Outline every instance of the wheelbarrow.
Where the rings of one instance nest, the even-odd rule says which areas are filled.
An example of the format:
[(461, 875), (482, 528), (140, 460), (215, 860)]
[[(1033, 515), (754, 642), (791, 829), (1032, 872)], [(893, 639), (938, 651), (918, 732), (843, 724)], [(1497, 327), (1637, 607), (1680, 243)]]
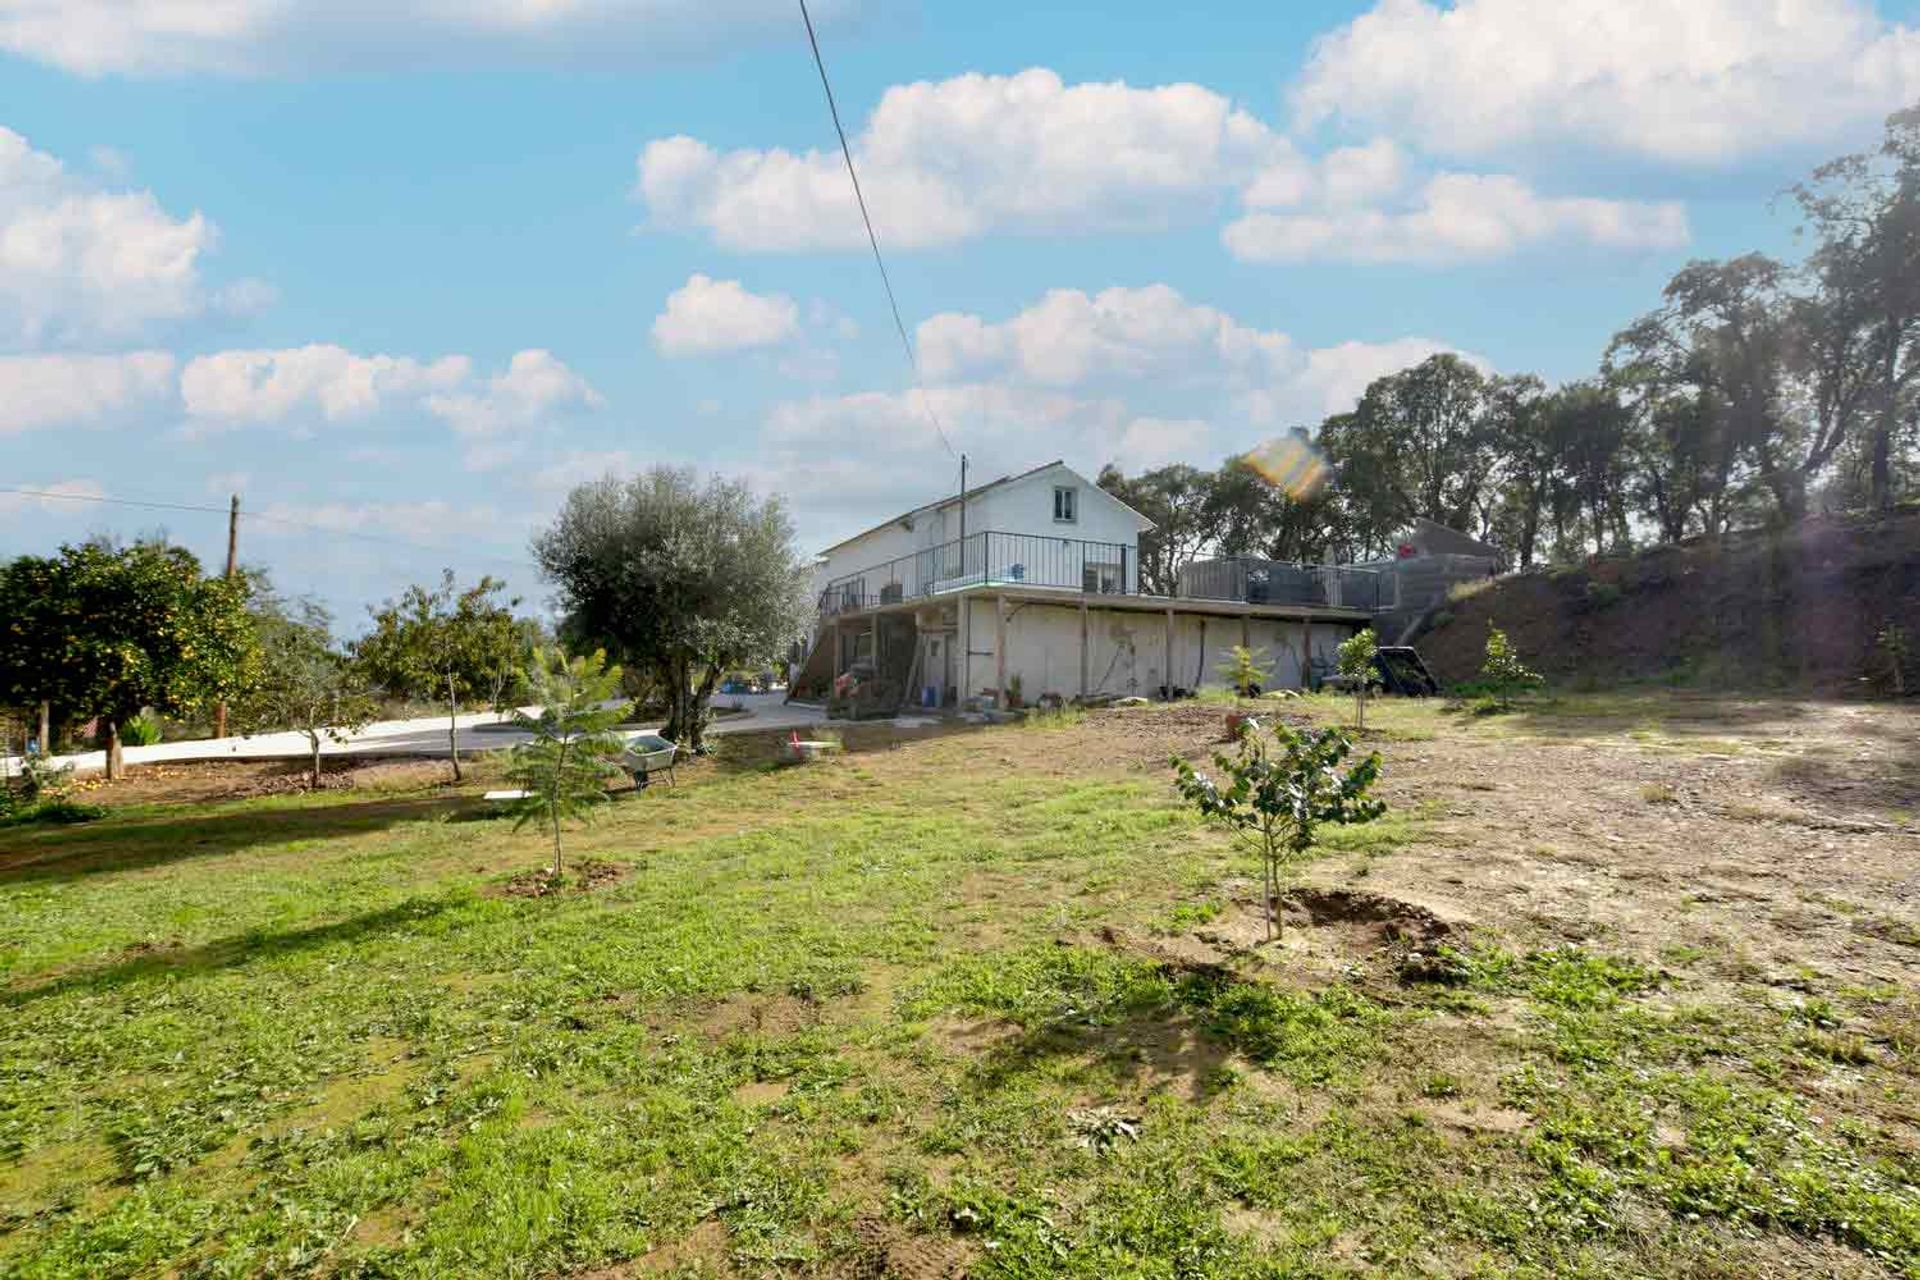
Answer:
[(621, 767), (632, 776), (636, 789), (648, 788), (654, 774), (664, 773), (670, 783), (675, 783), (674, 766), (678, 745), (656, 733), (642, 732), (625, 736), (625, 749), (620, 759)]

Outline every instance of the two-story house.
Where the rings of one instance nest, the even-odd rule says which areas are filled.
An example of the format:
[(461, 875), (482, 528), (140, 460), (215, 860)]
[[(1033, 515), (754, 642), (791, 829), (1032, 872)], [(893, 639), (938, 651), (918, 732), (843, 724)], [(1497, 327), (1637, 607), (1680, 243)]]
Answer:
[(816, 568), (819, 627), (794, 683), (797, 697), (820, 697), (848, 673), (867, 686), (869, 708), (953, 706), (975, 697), (1035, 702), (1046, 696), (1157, 696), (1223, 684), (1219, 669), (1231, 645), (1247, 643), (1273, 671), (1270, 687), (1299, 687), (1331, 663), (1334, 649), (1381, 606), (1379, 576), (1367, 570), (1240, 559), (1213, 560), (1189, 568), (1172, 596), (1142, 593), (1138, 540), (1154, 523), (1058, 460), (918, 507), (823, 550)]

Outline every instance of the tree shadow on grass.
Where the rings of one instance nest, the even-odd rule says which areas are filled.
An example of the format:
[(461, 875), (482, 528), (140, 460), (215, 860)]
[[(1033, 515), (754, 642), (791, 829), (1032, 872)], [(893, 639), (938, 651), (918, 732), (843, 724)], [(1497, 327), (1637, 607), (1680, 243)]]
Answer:
[(976, 1078), (988, 1088), (998, 1088), (1056, 1058), (1081, 1058), (1119, 1079), (1172, 1092), (1196, 1103), (1204, 1103), (1224, 1086), (1236, 1047), (1183, 1012), (1170, 1007), (1152, 1011), (1143, 1011), (1114, 1023), (1101, 1026), (1049, 1021), (991, 1047), (976, 1067)]
[(398, 904), (322, 924), (276, 932), (253, 930), (193, 946), (129, 948), (120, 960), (108, 964), (66, 972), (42, 981), (0, 991), (0, 1007), (18, 1008), (42, 999), (73, 993), (100, 994), (153, 977), (201, 975), (337, 944), (350, 944), (440, 916), (446, 911), (475, 901), (471, 894), (462, 893), (439, 898), (410, 898)]
[(357, 803), (268, 808), (248, 806), (197, 814), (112, 815), (85, 825), (32, 828), (10, 828), (0, 831), (0, 886), (16, 882), (65, 881), (102, 873), (143, 869), (193, 858), (371, 833), (407, 822), (454, 815), (471, 806), (472, 800), (454, 796), (430, 796)]

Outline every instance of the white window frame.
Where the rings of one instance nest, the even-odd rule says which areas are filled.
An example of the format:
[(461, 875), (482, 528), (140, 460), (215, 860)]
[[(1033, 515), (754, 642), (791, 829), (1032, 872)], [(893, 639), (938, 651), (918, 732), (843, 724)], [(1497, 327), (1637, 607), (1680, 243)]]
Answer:
[[(1077, 496), (1077, 486), (1053, 486), (1053, 514), (1054, 522), (1060, 524), (1077, 524), (1078, 505)], [(1067, 514), (1062, 515), (1063, 505)]]

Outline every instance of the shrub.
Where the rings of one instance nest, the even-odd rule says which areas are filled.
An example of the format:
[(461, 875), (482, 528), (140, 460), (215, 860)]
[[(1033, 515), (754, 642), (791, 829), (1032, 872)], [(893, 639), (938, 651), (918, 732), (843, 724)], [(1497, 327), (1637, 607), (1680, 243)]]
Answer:
[(121, 728), (120, 735), (123, 746), (141, 747), (158, 745), (162, 739), (162, 727), (159, 719), (149, 711), (128, 721)]
[(1598, 611), (1606, 609), (1618, 604), (1623, 597), (1622, 588), (1615, 583), (1590, 581), (1587, 585), (1585, 595), (1586, 605), (1589, 610)]

